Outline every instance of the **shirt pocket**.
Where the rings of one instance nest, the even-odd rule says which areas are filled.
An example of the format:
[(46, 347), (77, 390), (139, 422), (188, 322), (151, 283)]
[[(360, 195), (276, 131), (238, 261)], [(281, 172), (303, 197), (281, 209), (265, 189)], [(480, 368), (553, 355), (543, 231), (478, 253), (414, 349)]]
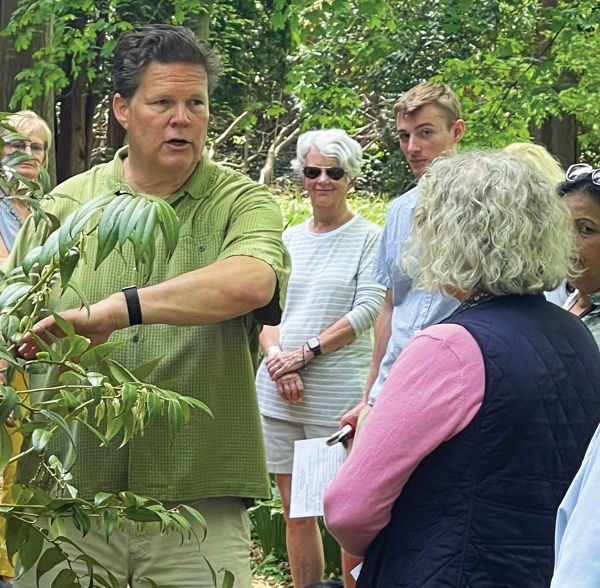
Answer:
[(181, 273), (205, 267), (217, 261), (221, 252), (225, 237), (222, 231), (214, 230), (216, 231), (200, 231), (195, 233), (191, 231), (185, 231), (180, 234), (179, 240), (177, 248), (178, 266)]

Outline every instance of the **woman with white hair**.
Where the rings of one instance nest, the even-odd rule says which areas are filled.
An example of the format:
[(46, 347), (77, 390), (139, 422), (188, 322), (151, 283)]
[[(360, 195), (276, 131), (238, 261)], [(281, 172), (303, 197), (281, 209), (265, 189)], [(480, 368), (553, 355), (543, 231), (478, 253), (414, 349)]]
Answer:
[(306, 132), (298, 138), (297, 157), (291, 166), (302, 175), (313, 209), (313, 218), (284, 231), (283, 238), (292, 258), (292, 269), (280, 327), (264, 327), (260, 339), (266, 358), (258, 370), (256, 382), (263, 424), (269, 471), (274, 474), (280, 491), (287, 524), (287, 548), (294, 586), (301, 588), (322, 581), (324, 571), (323, 547), (316, 517), (289, 519), (294, 441), (329, 436), (336, 431), (341, 416), (358, 402), (363, 395), (372, 349), (372, 329), (385, 293), (384, 288), (373, 280), (372, 272), (381, 229), (349, 211), (346, 198), (349, 189), (360, 172), (362, 153), (360, 145), (341, 130), (330, 129)]
[(445, 289), (462, 303), (449, 318), (415, 336), (399, 357), (345, 464), (326, 490), (324, 520), (346, 550), (366, 557), (356, 586), (382, 588), (440, 586), (489, 588), (503, 586), (536, 587), (549, 585), (552, 574), (554, 513), (580, 462), (600, 416), (600, 363), (596, 344), (584, 325), (573, 315), (544, 299), (543, 292), (556, 286), (568, 273), (576, 248), (567, 208), (550, 185), (526, 164), (505, 153), (473, 151), (435, 161), (421, 181), (421, 199), (415, 213), (411, 244), (404, 257), (419, 286), (432, 291)]

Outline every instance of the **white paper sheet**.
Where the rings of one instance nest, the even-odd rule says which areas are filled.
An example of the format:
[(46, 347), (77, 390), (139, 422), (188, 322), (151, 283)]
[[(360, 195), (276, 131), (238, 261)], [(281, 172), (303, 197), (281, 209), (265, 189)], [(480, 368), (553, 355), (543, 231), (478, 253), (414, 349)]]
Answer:
[(333, 477), (343, 462), (346, 454), (345, 447), (340, 443), (330, 446), (325, 445), (327, 438), (318, 438), (314, 439), (295, 441), (290, 513), (291, 518), (323, 515), (323, 497), (326, 485)]

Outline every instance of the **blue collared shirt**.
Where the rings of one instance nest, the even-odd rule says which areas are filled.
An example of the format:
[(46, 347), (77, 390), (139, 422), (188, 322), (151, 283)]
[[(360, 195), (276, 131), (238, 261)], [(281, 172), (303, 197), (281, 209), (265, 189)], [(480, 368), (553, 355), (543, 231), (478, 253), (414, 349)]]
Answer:
[(384, 382), (387, 378), (393, 364), (414, 334), (426, 327), (435, 324), (448, 317), (459, 305), (458, 301), (446, 293), (433, 293), (414, 289), (412, 280), (403, 266), (402, 257), (411, 232), (413, 214), (419, 197), (419, 187), (417, 186), (393, 201), (389, 208), (373, 274), (375, 280), (392, 290), (393, 306), (391, 334), (380, 368), (378, 376), (370, 392), (368, 400), (369, 404), (374, 403)]
[(559, 508), (555, 534), (555, 568), (551, 588), (588, 588), (600, 586), (600, 520), (598, 504), (600, 493), (600, 426), (594, 434), (580, 469), (576, 475)]

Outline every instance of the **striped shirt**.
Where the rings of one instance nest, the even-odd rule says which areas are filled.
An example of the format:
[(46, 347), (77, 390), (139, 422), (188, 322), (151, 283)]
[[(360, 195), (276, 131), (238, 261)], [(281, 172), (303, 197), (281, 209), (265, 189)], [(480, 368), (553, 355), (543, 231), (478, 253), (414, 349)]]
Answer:
[(373, 266), (381, 232), (377, 226), (356, 215), (351, 220), (335, 230), (325, 233), (310, 232), (308, 221), (284, 231), (283, 238), (292, 258), (292, 268), (280, 330), (280, 345), (284, 351), (296, 349), (343, 317), (348, 319), (356, 335), (353, 342), (331, 353), (314, 358), (300, 374), (304, 385), (303, 400), (293, 405), (281, 399), (263, 363), (257, 374), (257, 387), (261, 413), (270, 417), (309, 424), (334, 426), (345, 412), (356, 405), (363, 395), (372, 353), (374, 324), (387, 289), (372, 279)]

